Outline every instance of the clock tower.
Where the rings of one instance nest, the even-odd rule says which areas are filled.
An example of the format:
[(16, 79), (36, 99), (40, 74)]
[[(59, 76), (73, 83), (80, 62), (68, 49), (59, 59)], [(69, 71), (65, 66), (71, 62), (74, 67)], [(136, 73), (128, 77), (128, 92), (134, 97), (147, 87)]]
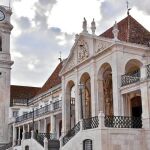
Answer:
[(10, 22), (10, 18), (12, 13), (11, 8), (4, 6), (0, 6), (0, 144), (4, 144), (9, 142), (9, 133), (8, 126), (9, 122), (8, 118), (9, 114), (10, 98), (10, 83), (11, 65), (14, 63), (11, 61), (10, 50), (10, 37), (11, 31), (13, 28), (13, 27)]

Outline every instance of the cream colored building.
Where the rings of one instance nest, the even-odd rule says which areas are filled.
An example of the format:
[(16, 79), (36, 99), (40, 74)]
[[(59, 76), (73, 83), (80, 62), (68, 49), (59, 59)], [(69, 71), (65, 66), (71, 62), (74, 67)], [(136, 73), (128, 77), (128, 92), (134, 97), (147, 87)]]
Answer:
[[(44, 84), (42, 88), (34, 87), (27, 87), (10, 85), (10, 69), (13, 62), (11, 61), (9, 44), (10, 40), (10, 33), (12, 29), (10, 22), (11, 10), (7, 7), (1, 6), (0, 9), (0, 66), (0, 97), (1, 101), (0, 105), (1, 109), (0, 122), (0, 144), (4, 145), (0, 150), (12, 149), (19, 150), (82, 150), (150, 150), (150, 73), (150, 33), (130, 15), (129, 15), (99, 36), (95, 35), (96, 26), (94, 19), (91, 24), (91, 34), (87, 29), (87, 22), (85, 17), (83, 23), (83, 31), (75, 36), (75, 41), (66, 60), (61, 61), (49, 78)], [(9, 103), (11, 104), (9, 108)]]

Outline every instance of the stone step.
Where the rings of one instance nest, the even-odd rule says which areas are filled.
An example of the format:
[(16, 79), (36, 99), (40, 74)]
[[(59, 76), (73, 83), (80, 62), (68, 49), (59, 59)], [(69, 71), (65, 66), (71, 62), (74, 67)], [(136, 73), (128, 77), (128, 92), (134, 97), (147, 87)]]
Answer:
[(59, 150), (60, 146), (60, 144), (59, 140), (49, 140), (48, 143), (48, 150)]

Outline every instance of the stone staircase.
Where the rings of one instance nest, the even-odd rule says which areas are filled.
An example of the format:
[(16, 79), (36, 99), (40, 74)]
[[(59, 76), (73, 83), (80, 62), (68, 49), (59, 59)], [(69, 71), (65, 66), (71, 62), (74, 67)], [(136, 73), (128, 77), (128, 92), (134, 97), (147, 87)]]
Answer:
[[(49, 144), (47, 146), (48, 150), (59, 150), (60, 146), (60, 144), (59, 140), (57, 140), (54, 134), (48, 133), (37, 133), (39, 134), (35, 133), (34, 138), (36, 141), (44, 147), (45, 147), (45, 144)], [(46, 143), (45, 141), (46, 138)]]
[(5, 144), (4, 145), (0, 147), (0, 150), (6, 150), (11, 148), (12, 146), (12, 142)]

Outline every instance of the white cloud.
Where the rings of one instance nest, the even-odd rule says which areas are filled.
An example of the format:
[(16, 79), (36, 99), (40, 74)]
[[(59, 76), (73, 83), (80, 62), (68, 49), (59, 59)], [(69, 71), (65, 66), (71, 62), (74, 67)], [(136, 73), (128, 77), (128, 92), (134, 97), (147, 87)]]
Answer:
[(99, 7), (100, 9), (100, 1), (96, 0), (73, 0), (75, 1), (69, 0), (59, 0), (55, 6), (52, 10), (51, 14), (49, 18), (49, 25), (50, 27), (55, 26), (61, 28), (61, 29), (63, 32), (72, 33), (77, 33), (81, 32), (82, 28), (82, 22), (84, 17), (86, 17), (89, 25), (94, 17), (96, 21), (99, 21), (101, 17)]
[[(114, 20), (120, 20), (126, 16), (126, 0), (61, 0), (15, 0), (13, 3), (13, 8), (12, 23), (14, 26), (11, 37), (11, 41), (12, 57), (14, 61), (12, 72), (12, 84), (28, 85), (35, 86), (39, 86), (43, 85), (54, 69), (58, 63), (59, 51), (63, 52), (62, 53), (62, 57), (65, 58), (68, 56), (69, 52), (74, 40), (74, 35), (82, 31), (82, 25), (83, 17), (87, 18), (89, 28), (93, 18), (95, 18), (97, 25), (97, 34), (98, 34), (114, 24)], [(137, 1), (140, 2), (140, 0), (133, 0), (131, 4), (132, 9), (131, 14), (148, 29), (150, 30), (150, 25), (148, 21), (150, 19), (148, 7), (150, 3), (149, 0), (145, 0), (147, 5), (146, 7), (143, 3), (140, 10), (140, 3), (136, 3)]]

